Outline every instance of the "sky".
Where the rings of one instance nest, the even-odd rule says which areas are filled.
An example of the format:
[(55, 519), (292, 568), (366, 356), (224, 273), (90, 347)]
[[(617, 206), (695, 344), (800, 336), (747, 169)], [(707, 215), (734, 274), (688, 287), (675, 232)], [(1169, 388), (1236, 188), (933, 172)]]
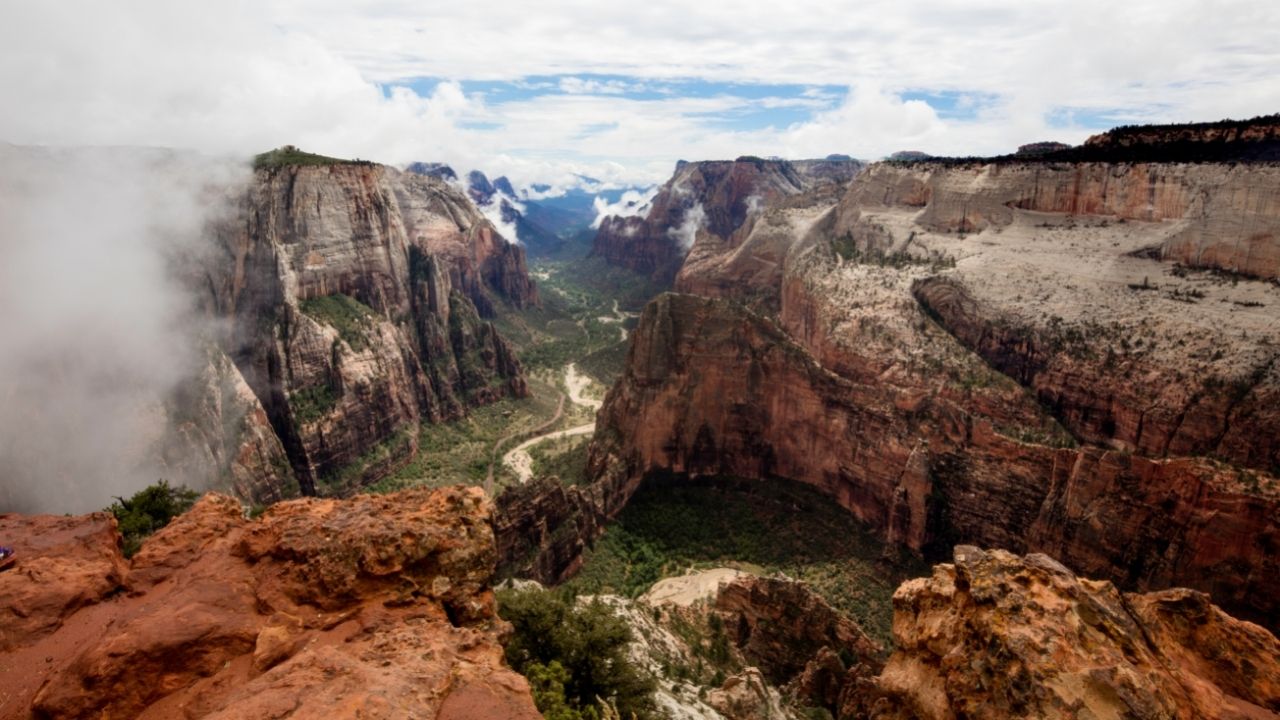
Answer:
[(1270, 0), (1181, 1), (1005, 0), (942, 1), (740, 0), (734, 3), (642, 2), (455, 2), (383, 0), (112, 0), (0, 0), (0, 141), (17, 144), (162, 146), (244, 156), (289, 143), (310, 151), (397, 164), (426, 159), (508, 176), (519, 185), (541, 182), (565, 187), (577, 172), (619, 185), (664, 182), (677, 161), (743, 156), (818, 157), (837, 152), (872, 160), (902, 149), (956, 155), (1005, 153), (1028, 141), (1055, 140), (1074, 143), (1116, 124), (1250, 117), (1280, 111), (1280, 4)]

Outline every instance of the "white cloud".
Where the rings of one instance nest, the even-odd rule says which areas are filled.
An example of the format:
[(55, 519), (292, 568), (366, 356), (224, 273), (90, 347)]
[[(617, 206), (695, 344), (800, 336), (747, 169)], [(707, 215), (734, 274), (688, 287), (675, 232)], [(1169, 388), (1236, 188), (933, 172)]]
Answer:
[[(437, 160), (530, 182), (562, 183), (576, 171), (618, 183), (661, 182), (676, 160), (755, 155), (824, 155), (836, 151), (869, 158), (906, 148), (953, 154), (1003, 152), (1033, 139), (1079, 140), (1099, 127), (1096, 120), (1063, 129), (1049, 126), (1056, 108), (1075, 108), (1080, 119), (1105, 111), (1143, 120), (1202, 120), (1255, 115), (1280, 110), (1280, 46), (1262, 30), (1280, 26), (1280, 5), (1254, 0), (1229, 0), (1220, 3), (1088, 0), (871, 2), (798, 0), (781, 13), (774, 2), (744, 0), (733, 7), (654, 1), (640, 7), (580, 0), (531, 6), (504, 0), (481, 4), (427, 4), (405, 0), (228, 0), (219, 4), (186, 0), (67, 1), (8, 3), (0, 27), (0, 88), (7, 112), (0, 114), (0, 140), (18, 143), (169, 145), (249, 154), (289, 142), (318, 152), (388, 161)], [(787, 83), (808, 88), (792, 97), (740, 98), (728, 84), (723, 96), (635, 100), (626, 94), (689, 78), (728, 83)], [(770, 106), (814, 111), (812, 119), (789, 127), (737, 130), (716, 120)], [(551, 93), (503, 104), (463, 91), (459, 80), (508, 80)], [(959, 93), (960, 120), (903, 95), (909, 91)], [(420, 77), (449, 78), (426, 95), (383, 86)], [(843, 100), (822, 89), (832, 86), (853, 88)]]
[(699, 202), (687, 209), (679, 226), (668, 229), (668, 235), (678, 241), (681, 248), (687, 252), (693, 245), (698, 232), (705, 226), (706, 214), (703, 205)]
[(659, 191), (659, 186), (654, 186), (645, 191), (633, 190), (625, 191), (619, 198), (617, 202), (609, 203), (602, 197), (596, 197), (593, 202), (596, 217), (590, 226), (597, 229), (605, 218), (610, 216), (627, 217), (646, 215), (650, 208), (650, 204)]
[(642, 92), (648, 89), (643, 83), (631, 83), (614, 79), (605, 80), (587, 79), (572, 76), (561, 78), (557, 87), (563, 92), (569, 94), (593, 94), (616, 95), (631, 92)]

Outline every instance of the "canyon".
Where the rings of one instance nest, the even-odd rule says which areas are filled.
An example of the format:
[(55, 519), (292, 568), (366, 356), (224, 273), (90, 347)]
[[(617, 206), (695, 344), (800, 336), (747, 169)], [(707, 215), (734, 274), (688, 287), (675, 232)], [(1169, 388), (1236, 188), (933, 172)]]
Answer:
[[(538, 267), (535, 286), (523, 246), (506, 240), (475, 203), (518, 194), (476, 176), (470, 199), (441, 166), (393, 167), (307, 155), (290, 146), (258, 157), (251, 180), (208, 190), (229, 208), (210, 222), (206, 243), (173, 261), (207, 325), (194, 371), (163, 407), (162, 465), (176, 476), (235, 495), (209, 494), (125, 558), (116, 517), (0, 514), (0, 539), (17, 550), (12, 567), (0, 567), (0, 717), (538, 717), (548, 681), (514, 672), (493, 587), (538, 582), (607, 606), (630, 627), (630, 660), (656, 679), (660, 716), (701, 719), (1039, 717), (1267, 718), (1280, 712), (1280, 419), (1280, 168), (1274, 161), (1278, 121), (1116, 130), (1079, 145), (995, 158), (684, 161), (641, 213), (603, 219), (588, 259)], [(689, 567), (621, 523), (645, 495), (708, 486), (712, 503), (744, 493), (788, 516), (812, 510), (803, 497), (757, 489), (798, 483), (868, 535), (878, 559), (850, 553), (897, 590), (876, 628), (830, 600), (832, 586), (886, 609), (889, 593), (798, 580), (745, 557)], [(442, 448), (430, 427), (472, 428), (482, 410), (498, 431), (440, 437), (495, 438), (478, 473), (388, 494), (377, 482)], [(652, 588), (580, 590), (614, 531), (639, 565), (669, 579)], [(635, 276), (637, 285), (599, 298), (553, 274), (608, 270)], [(510, 416), (535, 391), (561, 397), (554, 416), (516, 428)], [(539, 465), (535, 449), (589, 434), (559, 465)], [(664, 288), (634, 319), (618, 302), (654, 285)], [(754, 528), (766, 513), (725, 503), (713, 508)], [(602, 402), (583, 392), (592, 382), (617, 375)], [(563, 482), (542, 467), (580, 470)]]
[(606, 397), (588, 460), (601, 513), (613, 517), (651, 474), (791, 479), (819, 487), (885, 539), (937, 560), (961, 542), (1051, 555), (1080, 573), (1113, 580), (1126, 590), (1186, 586), (1206, 592), (1231, 612), (1275, 627), (1279, 501), (1276, 400), (1280, 388), (1276, 226), (1280, 219), (1280, 177), (1272, 163), (1078, 163), (1026, 160), (879, 163), (862, 170), (839, 196), (801, 196), (765, 207), (759, 218), (730, 237), (701, 233), (674, 279), (676, 294), (661, 296), (646, 308), (630, 346), (626, 372)]

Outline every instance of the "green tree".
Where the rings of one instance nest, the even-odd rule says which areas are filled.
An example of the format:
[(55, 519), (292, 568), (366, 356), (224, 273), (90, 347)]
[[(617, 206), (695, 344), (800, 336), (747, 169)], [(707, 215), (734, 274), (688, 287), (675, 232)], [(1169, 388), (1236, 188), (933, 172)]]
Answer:
[(626, 622), (599, 600), (580, 605), (567, 593), (539, 590), (499, 592), (499, 614), (514, 626), (514, 631), (506, 646), (507, 661), (535, 685), (535, 698), (541, 711), (550, 719), (555, 711), (557, 720), (593, 719), (602, 716), (601, 702), (609, 704), (623, 717), (644, 720), (653, 717), (653, 681), (632, 664), (625, 653), (632, 634)]
[(124, 541), (123, 548), (125, 557), (130, 557), (138, 551), (144, 539), (168, 524), (172, 519), (187, 511), (199, 497), (199, 493), (183, 486), (171, 486), (163, 479), (141, 490), (127, 500), (117, 497), (115, 502), (105, 510), (115, 516)]

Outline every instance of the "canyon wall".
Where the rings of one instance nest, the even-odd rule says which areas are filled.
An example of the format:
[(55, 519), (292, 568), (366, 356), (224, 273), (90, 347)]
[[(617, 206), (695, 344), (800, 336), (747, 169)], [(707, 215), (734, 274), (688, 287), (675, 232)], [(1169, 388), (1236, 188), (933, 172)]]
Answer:
[[(287, 455), (291, 472), (304, 494), (344, 493), (383, 476), (416, 454), (419, 423), (457, 419), (471, 406), (527, 392), (516, 356), (488, 319), (501, 307), (525, 308), (537, 302), (537, 290), (527, 275), (523, 249), (504, 240), (465, 197), (442, 181), (370, 164), (305, 165), (259, 169), (236, 218), (217, 229), (218, 244), (195, 272), (209, 296), (210, 312), (228, 322), (222, 345), (258, 400)], [(256, 493), (251, 498), (264, 501), (272, 496)]]
[(806, 160), (790, 161), (745, 157), (732, 161), (680, 162), (672, 178), (657, 193), (646, 216), (605, 217), (593, 242), (592, 257), (602, 257), (608, 263), (650, 276), (664, 285), (672, 281), (696, 238), (708, 235), (734, 246), (736, 237), (746, 233), (756, 215), (788, 198), (823, 187), (840, 188), (861, 170), (862, 162), (845, 159)]
[[(654, 474), (780, 477), (816, 485), (887, 540), (933, 557), (959, 542), (1050, 554), (1079, 571), (1131, 588), (1194, 587), (1238, 615), (1274, 625), (1280, 500), (1280, 327), (1274, 320), (1280, 300), (1280, 165), (1269, 162), (1110, 162), (1003, 158), (875, 164), (854, 177), (842, 194), (800, 193), (770, 207), (727, 237), (699, 235), (676, 278), (677, 289), (699, 296), (665, 295), (649, 304), (633, 337), (625, 372), (606, 397), (589, 457), (598, 506), (615, 516), (644, 478)], [(1173, 139), (1207, 147), (1248, 141), (1251, 154), (1275, 137)]]
[(606, 397), (590, 459), (598, 499), (607, 514), (616, 514), (647, 475), (658, 472), (788, 478), (811, 484), (827, 493), (885, 539), (927, 553), (941, 552), (956, 542), (974, 542), (1016, 550), (1046, 552), (1083, 571), (1133, 587), (1186, 585), (1212, 593), (1217, 601), (1246, 617), (1274, 618), (1280, 501), (1275, 491), (1259, 496), (1242, 485), (1237, 473), (1201, 459), (1163, 461), (1091, 447), (1059, 448), (1012, 439), (996, 431), (990, 420), (929, 389), (857, 382), (825, 369), (774, 322), (729, 302), (666, 294), (646, 307), (629, 352), (627, 371)]

